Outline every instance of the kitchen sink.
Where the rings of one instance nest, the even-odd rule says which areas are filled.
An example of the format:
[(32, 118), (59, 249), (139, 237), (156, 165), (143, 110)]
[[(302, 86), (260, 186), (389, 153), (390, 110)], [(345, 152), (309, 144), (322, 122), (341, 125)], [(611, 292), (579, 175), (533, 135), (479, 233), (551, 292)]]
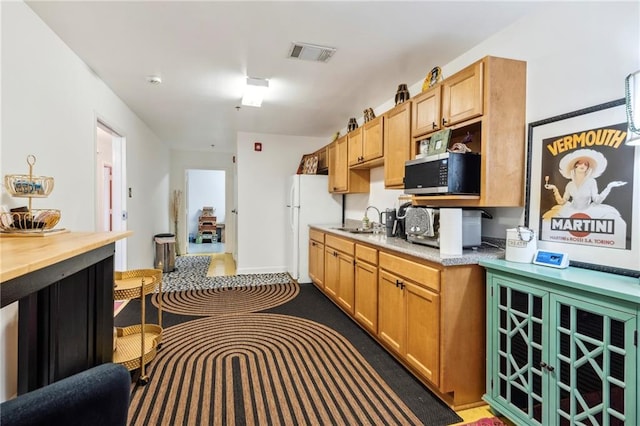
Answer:
[(346, 232), (357, 234), (363, 233), (364, 234), (372, 233), (374, 232), (372, 228), (370, 229), (361, 228), (343, 227), (335, 227), (337, 228), (332, 228), (334, 229)]

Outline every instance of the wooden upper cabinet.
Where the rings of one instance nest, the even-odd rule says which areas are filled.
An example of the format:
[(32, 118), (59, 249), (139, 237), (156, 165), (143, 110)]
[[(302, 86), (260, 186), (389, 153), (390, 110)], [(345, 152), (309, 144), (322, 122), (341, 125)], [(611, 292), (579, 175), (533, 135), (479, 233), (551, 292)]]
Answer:
[(483, 83), (483, 62), (479, 61), (448, 78), (442, 84), (442, 126), (448, 126), (453, 125), (479, 116), (483, 114), (483, 102), (484, 98)]
[(384, 144), (385, 150), (384, 163), (385, 165), (384, 170), (385, 188), (404, 188), (404, 174), (405, 162), (411, 159), (411, 148), (412, 144), (411, 133), (411, 120), (412, 102), (404, 102), (386, 113), (384, 119)]
[(383, 138), (384, 132), (384, 116), (379, 116), (365, 123), (360, 127), (348, 133), (349, 153), (349, 158), (348, 163), (350, 167), (371, 168), (382, 165), (384, 161), (384, 142)]
[(442, 86), (438, 85), (418, 95), (411, 100), (412, 108), (412, 124), (411, 133), (413, 137), (419, 136), (439, 130), (441, 127), (441, 94)]
[(346, 192), (348, 189), (348, 168), (346, 160), (347, 158), (347, 137), (343, 136), (337, 140), (332, 145), (332, 150), (330, 147), (330, 187), (331, 185), (330, 192)]
[(348, 144), (348, 166), (356, 165), (362, 161), (363, 142), (362, 133), (362, 127), (360, 127), (354, 130), (353, 130), (347, 134)]
[(346, 134), (329, 145), (328, 153), (329, 159), (329, 192), (336, 193), (365, 193), (369, 192), (369, 170), (350, 170), (347, 163), (348, 157), (348, 137)]
[[(384, 132), (384, 116), (380, 116), (371, 120), (363, 125), (362, 150), (363, 161), (366, 162), (383, 158), (384, 152), (384, 142), (383, 138)], [(382, 164), (381, 160), (378, 164)]]
[[(525, 115), (526, 93), (526, 62), (517, 60), (487, 56), (440, 82), (442, 111), (441, 126), (451, 130), (450, 146), (457, 142), (465, 141), (468, 148), (481, 155), (480, 174), (480, 195), (417, 195), (412, 197), (413, 203), (444, 207), (524, 207), (526, 131)], [(420, 133), (414, 124), (412, 155), (416, 153), (422, 140), (430, 138), (432, 130)], [(422, 98), (430, 95), (426, 92), (412, 100), (415, 108)]]

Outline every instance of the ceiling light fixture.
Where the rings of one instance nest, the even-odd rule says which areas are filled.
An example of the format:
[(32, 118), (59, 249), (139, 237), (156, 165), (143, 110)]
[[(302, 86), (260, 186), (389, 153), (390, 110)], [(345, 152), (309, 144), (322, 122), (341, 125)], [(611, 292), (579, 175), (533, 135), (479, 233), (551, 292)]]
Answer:
[(257, 107), (260, 107), (262, 103), (264, 95), (269, 87), (269, 83), (267, 79), (247, 77), (245, 89), (244, 94), (242, 100), (242, 105)]
[(162, 83), (162, 80), (160, 76), (154, 75), (150, 75), (152, 76), (148, 76), (147, 79), (148, 83), (152, 84), (153, 85), (158, 85)]

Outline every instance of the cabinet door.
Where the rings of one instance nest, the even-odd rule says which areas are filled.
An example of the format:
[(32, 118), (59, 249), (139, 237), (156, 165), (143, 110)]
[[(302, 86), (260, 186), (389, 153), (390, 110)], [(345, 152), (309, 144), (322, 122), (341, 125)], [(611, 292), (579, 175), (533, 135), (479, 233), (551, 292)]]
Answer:
[(543, 404), (544, 390), (548, 385), (549, 376), (540, 366), (541, 361), (549, 359), (548, 331), (545, 326), (548, 319), (548, 293), (544, 291), (517, 283), (494, 275), (489, 281), (493, 288), (488, 303), (490, 321), (487, 325), (488, 338), (487, 343), (488, 381), (487, 392), (491, 399), (511, 412), (510, 419), (519, 424), (543, 425)]
[(398, 285), (400, 278), (384, 270), (379, 270), (378, 289), (378, 337), (387, 347), (399, 354), (404, 350), (404, 344), (406, 329), (406, 324), (404, 304), (404, 292)]
[(387, 113), (384, 124), (384, 145), (385, 155), (384, 166), (385, 188), (404, 188), (404, 182), (405, 162), (411, 159), (411, 147), (412, 143), (411, 134), (411, 102), (405, 102)]
[(333, 163), (335, 171), (333, 182), (333, 192), (344, 192), (348, 191), (348, 170), (347, 157), (348, 153), (347, 148), (347, 137), (344, 136), (335, 142), (335, 149), (333, 157)]
[(412, 101), (412, 136), (415, 137), (441, 129), (441, 86), (439, 85), (415, 97)]
[(347, 134), (348, 144), (348, 166), (355, 165), (363, 161), (363, 147), (362, 130), (362, 126), (352, 131)]
[(405, 354), (407, 362), (415, 368), (425, 377), (435, 385), (439, 387), (440, 329), (440, 304), (439, 295), (411, 282), (405, 281), (404, 286), (406, 309), (406, 319), (407, 333)]
[(337, 257), (339, 270), (338, 274), (337, 297), (337, 301), (343, 308), (347, 312), (353, 316), (354, 298), (354, 257), (339, 253)]
[(324, 245), (316, 241), (310, 240), (309, 243), (309, 275), (313, 282), (321, 288), (324, 286), (324, 254), (325, 250)]
[(358, 260), (356, 260), (355, 271), (354, 287), (355, 292), (354, 313), (355, 319), (372, 333), (377, 333), (378, 299), (378, 271), (377, 266)]
[(337, 252), (332, 248), (325, 245), (325, 269), (324, 290), (326, 294), (335, 300), (337, 299), (337, 293), (339, 282), (339, 266)]
[(337, 162), (337, 144), (334, 142), (328, 145), (327, 151), (328, 173), (328, 191), (332, 193), (336, 191), (336, 184)]
[(442, 89), (442, 107), (443, 111), (442, 118), (442, 126), (448, 126), (479, 116), (483, 114), (483, 62), (478, 62), (461, 71), (448, 78), (443, 82)]
[(540, 368), (552, 378), (547, 407), (548, 417), (544, 424), (564, 425), (585, 424), (636, 425), (635, 398), (637, 373), (635, 369), (637, 350), (634, 340), (636, 328), (636, 316), (628, 312), (624, 312), (605, 306), (599, 301), (595, 303), (552, 294), (550, 316), (550, 357), (547, 368)]
[(383, 144), (384, 120), (384, 116), (380, 116), (364, 124), (362, 132), (362, 161), (368, 161), (380, 158), (382, 158), (384, 154)]

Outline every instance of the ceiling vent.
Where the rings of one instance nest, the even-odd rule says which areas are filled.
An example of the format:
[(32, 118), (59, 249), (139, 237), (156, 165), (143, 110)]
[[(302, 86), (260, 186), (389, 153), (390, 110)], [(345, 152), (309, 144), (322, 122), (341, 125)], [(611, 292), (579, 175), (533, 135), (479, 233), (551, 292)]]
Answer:
[(288, 55), (289, 58), (313, 61), (322, 62), (327, 62), (333, 55), (336, 51), (336, 48), (303, 43), (293, 42)]

